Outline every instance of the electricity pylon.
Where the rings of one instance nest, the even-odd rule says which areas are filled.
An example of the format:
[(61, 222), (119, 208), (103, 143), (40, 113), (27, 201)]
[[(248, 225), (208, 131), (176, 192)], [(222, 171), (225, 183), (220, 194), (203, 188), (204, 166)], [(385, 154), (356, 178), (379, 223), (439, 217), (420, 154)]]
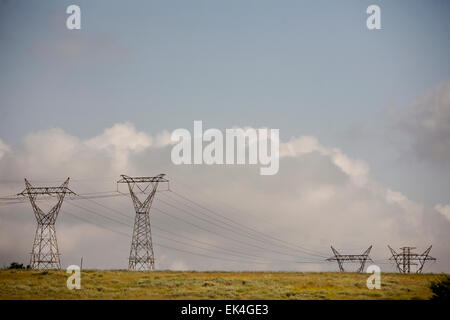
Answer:
[[(29, 198), (38, 224), (35, 235), (30, 261), (30, 265), (32, 269), (61, 269), (60, 256), (57, 243), (55, 224), (56, 220), (66, 194), (76, 194), (68, 188), (69, 178), (59, 187), (33, 187), (25, 178), (25, 190), (18, 194), (18, 196), (24, 196)], [(37, 197), (40, 195), (56, 196), (58, 201), (48, 213), (43, 212), (36, 203)]]
[(339, 253), (336, 249), (331, 246), (334, 256), (327, 259), (327, 261), (337, 261), (339, 268), (341, 272), (345, 272), (343, 265), (344, 262), (358, 262), (360, 263), (360, 267), (358, 268), (356, 272), (363, 272), (366, 261), (368, 260), (372, 261), (370, 257), (369, 258), (369, 254), (372, 248), (372, 246), (369, 247), (363, 254), (359, 255), (343, 255)]
[[(136, 213), (130, 252), (129, 261), (129, 270), (135, 271), (146, 270), (154, 270), (154, 263), (155, 263), (152, 243), (150, 219), (149, 213), (159, 182), (168, 182), (168, 180), (164, 178), (165, 174), (161, 174), (153, 177), (130, 177), (125, 175), (121, 175), (122, 179), (116, 183), (127, 183), (133, 203)], [(147, 197), (143, 202), (139, 200), (134, 189), (135, 187), (142, 193), (146, 194), (147, 189), (151, 188)], [(145, 187), (141, 187), (139, 186), (145, 183)]]
[(423, 269), (424, 265), (426, 261), (436, 261), (436, 258), (429, 256), (429, 253), (432, 247), (432, 244), (420, 255), (416, 253), (410, 251), (417, 248), (413, 247), (403, 247), (399, 249), (403, 251), (400, 253), (398, 253), (388, 245), (392, 255), (389, 260), (394, 260), (398, 269), (400, 273), (404, 273), (408, 274), (411, 273), (411, 266), (418, 266), (416, 273), (421, 273)]

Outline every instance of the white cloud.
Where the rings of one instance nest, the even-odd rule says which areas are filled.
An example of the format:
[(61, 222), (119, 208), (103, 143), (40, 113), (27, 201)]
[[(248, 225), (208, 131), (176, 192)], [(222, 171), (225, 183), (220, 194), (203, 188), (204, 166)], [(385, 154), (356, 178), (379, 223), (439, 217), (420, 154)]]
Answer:
[(125, 171), (129, 166), (128, 160), (131, 153), (139, 153), (150, 147), (161, 148), (171, 144), (170, 133), (165, 130), (153, 137), (143, 132), (138, 132), (132, 123), (116, 123), (112, 128), (105, 129), (103, 133), (85, 142), (86, 145), (91, 148), (100, 150), (104, 150), (114, 156), (114, 161), (115, 169)]
[(136, 153), (141, 152), (152, 145), (153, 140), (152, 137), (142, 132), (137, 132), (134, 126), (130, 123), (119, 123), (110, 128), (105, 129), (103, 133), (85, 142), (88, 147), (100, 150), (105, 150), (114, 157), (114, 168), (117, 170), (125, 170), (128, 166), (128, 161), (130, 153)]
[(153, 142), (153, 146), (156, 147), (165, 147), (174, 143), (171, 139), (171, 134), (169, 131), (165, 130), (156, 135)]
[(342, 153), (339, 149), (333, 149), (331, 156), (334, 164), (338, 167), (352, 179), (355, 184), (362, 186), (366, 184), (368, 177), (369, 170), (368, 165), (364, 162), (356, 159), (352, 159), (346, 155)]
[[(440, 270), (450, 270), (449, 242), (449, 221), (436, 211), (448, 213), (448, 206), (438, 205), (433, 211), (399, 193), (379, 184), (370, 175), (369, 166), (361, 160), (352, 158), (339, 149), (321, 145), (317, 138), (309, 136), (294, 137), (280, 145), (280, 173), (271, 177), (262, 177), (250, 166), (174, 166), (170, 160), (170, 134), (166, 130), (153, 136), (138, 130), (130, 123), (115, 124), (95, 137), (85, 140), (70, 135), (59, 129), (51, 129), (29, 134), (20, 146), (8, 147), (11, 156), (0, 158), (0, 171), (2, 178), (19, 181), (17, 185), (0, 185), (0, 194), (12, 194), (21, 191), (23, 185), (20, 181), (23, 177), (46, 180), (70, 176), (75, 178), (70, 187), (79, 193), (112, 190), (118, 174), (148, 174), (167, 173), (171, 182), (171, 188), (222, 212), (230, 218), (279, 238), (328, 254), (330, 244), (334, 244), (344, 252), (358, 252), (363, 250), (353, 248), (355, 242), (364, 246), (374, 245), (374, 257), (387, 258), (386, 245), (399, 246), (410, 244), (420, 247), (433, 242), (433, 252), (440, 260)], [(79, 261), (80, 256), (85, 257), (91, 267), (126, 267), (130, 241), (122, 236), (94, 227), (83, 226), (84, 222), (71, 219), (64, 212), (83, 215), (84, 219), (94, 219), (110, 228), (131, 234), (131, 227), (120, 226), (65, 203), (58, 223), (62, 223), (61, 246), (64, 261)], [(34, 233), (34, 219), (28, 206), (0, 207), (5, 236), (0, 237), (0, 263), (6, 263), (15, 256), (22, 257), (27, 255)], [(243, 239), (239, 245), (215, 235), (224, 231), (159, 202), (164, 197), (161, 193), (155, 201), (155, 206), (201, 224), (214, 234), (208, 233), (153, 211), (152, 223), (176, 233), (234, 250), (243, 250), (267, 257), (270, 261), (276, 254), (254, 248), (239, 249), (253, 240)], [(155, 246), (157, 264), (163, 268), (186, 269), (228, 269), (241, 270), (262, 268), (304, 270), (311, 266), (284, 265), (275, 261), (266, 265), (217, 261), (168, 250)], [(133, 210), (130, 199), (102, 199), (105, 206), (118, 208), (131, 217), (128, 223), (132, 225)], [(168, 243), (155, 232), (154, 243), (177, 246), (181, 244)], [(238, 212), (229, 210), (224, 201), (238, 208)], [(77, 178), (92, 178), (90, 182), (77, 182)], [(76, 202), (84, 206), (95, 205), (91, 203)], [(23, 229), (24, 220), (28, 225), (27, 230)], [(183, 249), (190, 250), (187, 242)], [(320, 268), (330, 268), (319, 263)]]
[(303, 201), (309, 205), (314, 206), (320, 206), (328, 202), (332, 201), (335, 196), (337, 195), (337, 191), (335, 186), (329, 185), (318, 185), (320, 186), (315, 186), (311, 188), (306, 188), (300, 192), (300, 197)]
[(447, 205), (437, 204), (435, 207), (436, 210), (443, 215), (450, 221), (450, 204)]
[[(170, 144), (170, 134), (166, 131), (159, 133), (154, 137), (142, 131), (137, 131), (132, 123), (118, 123), (107, 129), (102, 133), (89, 139), (83, 140), (75, 136), (70, 135), (60, 128), (53, 128), (31, 133), (24, 137), (22, 144), (14, 148), (14, 152), (8, 161), (0, 162), (0, 170), (5, 177), (9, 176), (14, 179), (17, 174), (20, 178), (27, 177), (46, 181), (48, 176), (62, 178), (67, 176), (76, 177), (103, 176), (118, 175), (133, 169), (128, 159), (133, 155), (137, 155), (150, 148), (161, 148)], [(4, 154), (12, 149), (0, 140), (0, 158)]]
[(94, 148), (128, 152), (128, 151), (139, 152), (152, 145), (152, 137), (142, 132), (137, 132), (134, 126), (130, 123), (119, 123), (110, 128), (104, 130), (103, 134), (86, 141), (87, 145)]
[(367, 182), (369, 171), (368, 165), (364, 162), (356, 159), (352, 159), (336, 148), (328, 148), (320, 144), (317, 138), (309, 136), (304, 136), (297, 138), (293, 137), (286, 143), (281, 143), (280, 148), (280, 157), (297, 157), (309, 153), (316, 152), (322, 155), (330, 157), (331, 161), (343, 172), (351, 178), (353, 182), (361, 186)]
[(288, 142), (280, 144), (280, 157), (294, 157), (313, 152), (318, 152), (324, 154), (327, 152), (318, 142), (317, 138), (310, 136), (303, 136), (298, 138), (292, 137)]

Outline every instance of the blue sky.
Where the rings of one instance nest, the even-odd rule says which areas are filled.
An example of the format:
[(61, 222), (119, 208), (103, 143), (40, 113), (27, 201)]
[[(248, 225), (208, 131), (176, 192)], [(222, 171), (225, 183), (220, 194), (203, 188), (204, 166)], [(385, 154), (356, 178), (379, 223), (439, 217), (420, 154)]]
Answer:
[[(406, 104), (422, 92), (449, 77), (449, 43), (447, 37), (450, 24), (446, 16), (450, 6), (447, 1), (376, 1), (382, 8), (382, 31), (369, 31), (365, 26), (365, 8), (374, 1), (132, 1), (126, 6), (120, 1), (77, 2), (82, 8), (82, 31), (65, 31), (65, 8), (71, 1), (11, 2), (6, 1), (0, 29), (5, 46), (2, 51), (1, 70), (2, 119), (11, 125), (2, 127), (0, 134), (7, 141), (16, 142), (26, 131), (60, 125), (76, 135), (87, 136), (98, 133), (99, 129), (124, 120), (131, 120), (139, 127), (152, 132), (186, 126), (187, 121), (202, 119), (214, 127), (227, 127), (231, 125), (267, 125), (281, 128), (284, 137), (307, 132), (318, 135), (332, 143), (335, 133), (358, 121), (379, 119), (387, 106)], [(80, 53), (56, 52), (53, 47), (72, 38), (82, 38)]]
[[(437, 84), (448, 79), (450, 71), (448, 34), (450, 22), (447, 18), (450, 7), (449, 1), (191, 1), (132, 1), (124, 5), (123, 1), (42, 1), (36, 2), (4, 1), (2, 5), (0, 32), (2, 43), (0, 66), (1, 125), (0, 135), (6, 143), (15, 144), (28, 132), (53, 127), (61, 127), (70, 133), (85, 138), (98, 133), (117, 122), (131, 121), (140, 129), (150, 133), (191, 126), (193, 120), (200, 119), (209, 127), (226, 128), (236, 125), (266, 126), (279, 129), (282, 138), (304, 134), (316, 135), (325, 144), (338, 146), (369, 161), (380, 178), (407, 188), (410, 182), (404, 184), (390, 180), (392, 163), (397, 161), (396, 147), (389, 144), (383, 134), (387, 127), (386, 110), (393, 107), (403, 107)], [(82, 31), (65, 30), (65, 8), (74, 2), (82, 7)], [(382, 30), (370, 31), (365, 27), (366, 7), (374, 3), (380, 5), (382, 12)], [(348, 139), (346, 133), (355, 131), (373, 138), (366, 141)], [(74, 41), (73, 50), (62, 48)], [(449, 185), (441, 181), (441, 189)]]

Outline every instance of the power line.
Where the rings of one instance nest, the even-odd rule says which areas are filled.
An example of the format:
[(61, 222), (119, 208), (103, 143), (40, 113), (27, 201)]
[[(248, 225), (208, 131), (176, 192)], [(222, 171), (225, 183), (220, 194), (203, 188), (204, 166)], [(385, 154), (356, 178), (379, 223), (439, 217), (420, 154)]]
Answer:
[[(240, 262), (267, 263), (275, 262), (294, 263), (324, 263), (325, 261), (313, 261), (314, 258), (308, 257), (312, 261), (300, 261), (273, 259), (267, 262), (248, 260), (244, 261), (242, 258), (252, 257), (258, 259), (269, 259), (268, 257), (256, 255), (253, 251), (249, 253), (237, 250), (236, 247), (246, 251), (250, 247), (262, 250), (266, 253), (270, 252), (298, 259), (298, 255), (267, 248), (268, 246), (300, 252), (309, 256), (324, 258), (326, 256), (320, 252), (297, 245), (251, 227), (209, 208), (203, 204), (175, 191), (168, 189), (169, 193), (163, 193), (167, 201), (158, 199), (161, 204), (182, 212), (203, 222), (216, 227), (214, 231), (205, 228), (200, 224), (182, 218), (155, 207), (154, 210), (172, 218), (219, 237), (238, 243), (241, 247), (234, 245), (232, 249), (169, 231), (156, 225), (154, 228), (164, 234), (157, 233), (158, 237), (186, 246), (217, 253), (241, 258)], [(69, 204), (91, 214), (124, 226), (131, 227), (129, 223), (123, 221), (116, 217), (108, 216), (112, 211), (125, 218), (129, 221), (131, 217), (116, 209), (107, 206), (94, 199), (120, 198), (131, 197), (116, 190), (112, 191), (101, 191), (84, 193), (65, 198)], [(405, 252), (398, 254), (394, 251), (391, 258), (396, 262), (400, 272), (409, 273), (411, 265), (419, 262), (418, 272), (421, 272), (426, 261), (431, 261), (435, 264), (435, 258), (428, 256), (431, 246), (422, 255), (411, 253), (411, 247), (400, 248)], [(35, 204), (39, 201), (46, 201), (57, 198), (58, 204), (51, 210), (56, 212), (55, 218), (49, 222), (54, 225), (55, 220), (62, 203), (59, 193), (63, 187), (31, 187), (26, 181), (27, 189), (22, 192), (22, 196), (30, 196), (30, 189), (39, 192), (40, 198), (33, 196), (31, 203), (35, 212), (42, 212)], [(137, 202), (136, 194), (142, 194), (149, 195), (146, 200), (150, 205), (157, 190), (154, 188), (148, 193), (148, 186), (135, 191), (130, 191), (137, 214), (145, 203)], [(28, 202), (27, 198), (16, 195), (0, 196), (0, 207)], [(363, 256), (365, 262), (368, 258), (370, 248), (362, 255), (340, 255), (336, 250), (334, 259), (339, 263), (347, 259), (359, 259)], [(88, 201), (108, 211), (107, 215), (97, 212), (98, 210), (87, 207), (84, 202), (83, 205), (74, 203), (73, 200), (83, 200)], [(129, 237), (126, 233), (108, 229), (102, 224), (98, 224), (73, 214), (67, 213), (71, 216), (111, 231)], [(137, 179), (130, 182), (134, 184), (141, 182), (154, 182), (149, 180), (158, 177), (141, 177), (133, 178), (122, 176), (130, 186), (128, 179)], [(183, 249), (166, 246), (166, 248), (179, 251), (208, 257), (208, 255), (197, 254)], [(228, 231), (244, 239), (259, 242), (262, 246), (230, 236)], [(89, 178), (87, 179), (75, 179), (75, 181), (92, 181), (98, 178)], [(193, 245), (177, 238), (185, 239), (201, 245)], [(12, 180), (0, 180), (0, 183), (16, 183)], [(380, 264), (387, 264), (387, 260), (374, 260)], [(53, 246), (51, 234), (48, 242)], [(60, 255), (56, 246), (56, 257)], [(175, 235), (175, 239), (165, 234)], [(56, 245), (56, 236), (54, 236), (54, 244)], [(130, 262), (133, 256), (130, 252)], [(215, 259), (222, 259), (219, 257), (211, 257)], [(49, 232), (55, 234), (54, 229)], [(157, 246), (164, 247), (164, 245), (158, 244)], [(150, 248), (152, 246), (150, 237)]]
[[(202, 205), (195, 201), (191, 200), (175, 191), (171, 190), (171, 194), (172, 193), (179, 197), (196, 205), (201, 208), (221, 217), (241, 227), (263, 236), (282, 243), (289, 245), (290, 247), (283, 245), (291, 250), (296, 250), (306, 254), (317, 256), (323, 258), (327, 256), (317, 251), (311, 250), (300, 246), (295, 244), (290, 243), (286, 241), (273, 236), (262, 232), (253, 228), (246, 226), (228, 217), (206, 207)], [(293, 248), (291, 247), (296, 247), (297, 249)]]
[[(243, 243), (227, 236), (221, 235), (223, 234), (214, 233), (191, 222), (189, 222), (183, 219), (170, 214), (155, 207), (154, 206), (154, 210), (156, 210), (175, 219), (182, 221), (214, 235), (218, 235), (225, 238), (244, 245), (264, 250), (267, 250), (283, 255), (297, 258), (298, 256), (275, 250), (269, 249), (256, 245)], [(117, 213), (123, 216), (129, 217), (125, 215), (121, 212), (113, 208), (108, 207), (96, 201), (90, 199), (86, 199), (106, 209)], [(224, 227), (209, 221), (198, 217), (196, 217), (203, 220), (206, 222), (214, 224), (220, 228)], [(183, 209), (178, 208), (176, 209), (182, 210), (186, 212), (192, 216), (197, 216)], [(118, 192), (123, 196), (130, 197), (126, 194), (122, 193)], [(230, 230), (229, 228), (225, 228), (226, 230)]]
[[(158, 201), (160, 201), (164, 203), (169, 206), (176, 208), (186, 213), (187, 214), (207, 223), (209, 223), (215, 226), (220, 228), (231, 232), (241, 237), (246, 237), (250, 239), (258, 241), (266, 245), (267, 245), (267, 243), (257, 238), (252, 237), (247, 234), (242, 234), (238, 232), (231, 228), (225, 227), (217, 223), (209, 221), (210, 220), (200, 217), (199, 218), (196, 214), (170, 204), (164, 201), (159, 199)], [(292, 257), (294, 255), (269, 248), (265, 248), (258, 245), (250, 244), (246, 244), (263, 250), (265, 250), (270, 251), (275, 253)]]
[[(238, 254), (246, 256), (252, 256), (258, 258), (266, 258), (259, 256), (243, 252), (222, 247), (215, 245), (202, 241), (188, 237), (180, 235), (174, 233), (164, 229), (158, 226), (154, 226), (154, 228), (163, 232), (167, 233), (192, 241), (210, 246), (215, 247), (223, 251), (228, 251), (232, 252), (232, 255)], [(126, 226), (131, 227), (131, 225), (115, 219), (104, 215), (94, 211), (88, 208), (86, 208), (78, 204), (70, 203), (70, 205), (77, 207), (88, 212), (102, 217), (109, 220), (120, 224)], [(275, 260), (280, 262), (301, 263), (318, 263), (315, 261), (300, 261), (302, 262), (297, 261), (281, 260)], [(170, 239), (170, 240), (182, 243), (178, 240)], [(168, 239), (170, 238), (161, 235), (161, 237)], [(105, 206), (101, 206), (107, 209), (112, 209)], [(131, 219), (132, 218), (125, 215), (123, 215), (127, 218)]]
[[(155, 246), (173, 250), (190, 254), (218, 260), (225, 261), (229, 261), (243, 263), (269, 264), (274, 261), (260, 261), (252, 260), (232, 259), (224, 257), (218, 257), (200, 253), (190, 251), (162, 244), (155, 244)], [(64, 209), (61, 212), (84, 222), (92, 224), (98, 227), (109, 231), (123, 236), (129, 238), (129, 235), (123, 232), (105, 227), (105, 226), (97, 223), (85, 218), (79, 216), (68, 211)], [(186, 245), (186, 244), (178, 240), (168, 237), (161, 235), (157, 235), (164, 239)], [(293, 263), (295, 264), (300, 263), (308, 263), (317, 264), (317, 262), (309, 262), (287, 261), (282, 261), (280, 262)], [(190, 246), (204, 250), (204, 248), (198, 246), (190, 245)], [(132, 225), (127, 225), (130, 227)]]
[[(214, 199), (215, 202), (219, 202), (223, 205), (229, 208), (240, 215), (244, 214), (265, 222), (270, 224), (272, 226), (274, 223), (274, 221), (255, 214), (237, 209), (228, 203), (224, 201), (220, 199)], [(304, 250), (314, 252), (320, 255), (325, 258), (328, 254), (321, 252), (317, 251), (306, 248), (293, 243), (291, 243), (281, 239), (267, 235), (272, 238), (285, 243)], [(205, 197), (210, 197), (207, 193), (186, 183), (179, 180), (175, 180), (175, 183), (181, 185), (190, 190), (195, 189), (197, 194), (202, 192)], [(176, 195), (182, 196), (178, 192), (178, 195), (174, 190), (169, 190)], [(194, 201), (195, 200), (188, 200), (195, 204), (202, 206)], [(256, 232), (260, 232), (260, 231), (253, 229)], [(210, 209), (206, 208), (204, 209), (215, 211)], [(216, 213), (220, 215), (220, 213)], [(250, 227), (244, 226), (248, 228)]]
[(240, 245), (244, 245), (250, 247), (256, 248), (265, 251), (270, 251), (274, 252), (278, 254), (285, 255), (291, 257), (297, 257), (292, 255), (291, 255), (281, 252), (273, 250), (269, 250), (266, 248), (253, 244), (248, 243), (244, 243), (236, 239), (223, 234), (211, 231), (196, 224), (171, 214), (158, 208), (155, 206), (152, 208), (157, 211), (174, 219), (176, 219), (182, 221), (187, 224), (191, 225), (199, 229), (220, 237), (230, 240), (239, 244)]

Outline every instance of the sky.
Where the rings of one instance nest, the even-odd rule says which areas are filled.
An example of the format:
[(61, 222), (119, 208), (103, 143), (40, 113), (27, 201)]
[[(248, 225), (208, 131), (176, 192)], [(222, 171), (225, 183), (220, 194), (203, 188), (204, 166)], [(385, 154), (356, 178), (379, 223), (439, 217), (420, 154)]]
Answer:
[[(428, 271), (450, 271), (450, 41), (449, 1), (349, 1), (249, 1), (14, 1), (2, 0), (0, 10), (0, 196), (21, 192), (25, 176), (32, 182), (61, 184), (68, 175), (72, 178), (70, 188), (81, 193), (115, 190), (119, 174), (144, 175), (167, 173), (174, 190), (246, 226), (328, 256), (332, 244), (344, 252), (357, 253), (374, 244), (373, 259), (388, 259), (388, 247), (414, 246), (421, 252), (433, 244), (431, 254), (439, 259)], [(179, 127), (193, 131), (193, 120), (202, 120), (205, 128), (264, 127), (280, 129), (280, 172), (274, 176), (260, 176), (253, 166), (174, 166), (170, 159), (170, 133)], [(156, 246), (157, 267), (175, 269), (216, 269), (335, 270), (334, 264), (286, 264), (277, 260), (292, 258), (274, 251), (284, 250), (273, 245), (266, 251), (256, 247), (269, 244), (242, 237), (243, 248), (237, 249), (230, 239), (217, 236), (220, 231), (232, 238), (233, 234), (159, 201), (177, 195), (161, 192), (154, 206), (200, 225), (204, 230), (152, 211), (152, 224), (182, 235), (230, 249), (244, 251), (255, 250), (271, 264), (252, 264), (208, 258)], [(132, 227), (95, 217), (98, 224), (125, 233), (129, 238), (60, 213), (56, 228), (64, 266), (82, 257), (89, 268), (126, 268)], [(29, 204), (0, 206), (0, 263), (27, 262), (36, 225)], [(366, 8), (373, 3), (381, 6), (381, 30), (366, 29)], [(66, 7), (74, 3), (81, 7), (81, 30), (66, 29)], [(130, 199), (111, 198), (100, 202), (128, 215), (132, 226), (133, 212)], [(155, 229), (154, 242), (192, 251), (197, 249), (159, 237)], [(68, 203), (61, 209), (80, 216), (88, 213)], [(181, 199), (179, 205), (198, 214), (198, 207)], [(89, 202), (92, 210), (100, 210), (99, 206)], [(317, 259), (300, 254), (298, 259)], [(218, 253), (199, 250), (210, 256)], [(382, 268), (393, 269), (386, 263)]]

